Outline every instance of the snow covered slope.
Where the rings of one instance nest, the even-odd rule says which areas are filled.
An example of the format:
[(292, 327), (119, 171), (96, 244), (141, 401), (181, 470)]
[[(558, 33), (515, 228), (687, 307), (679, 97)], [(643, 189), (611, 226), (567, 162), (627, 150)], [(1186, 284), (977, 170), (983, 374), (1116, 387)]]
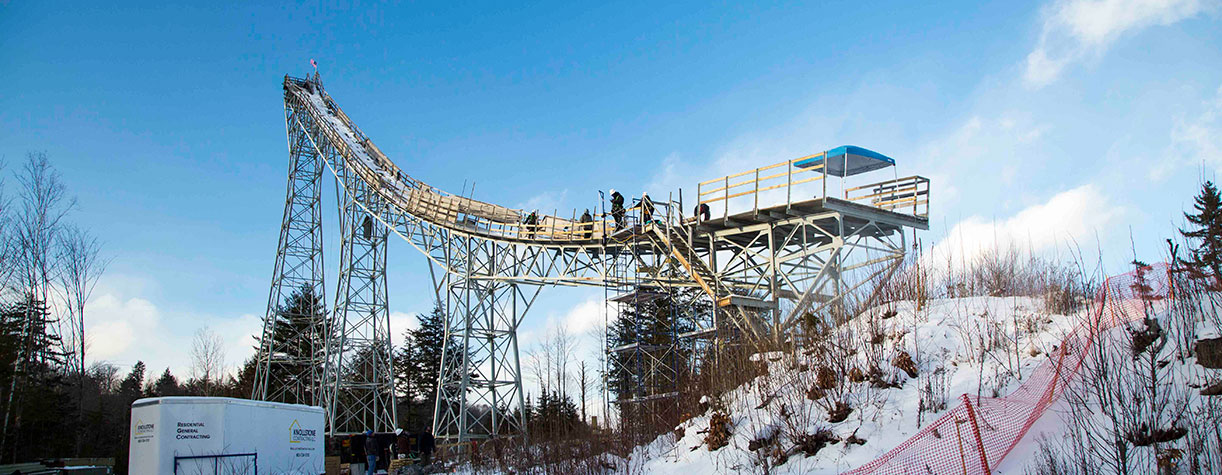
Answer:
[[(859, 467), (899, 445), (957, 403), (961, 393), (992, 397), (1008, 394), (1048, 358), (1062, 338), (1082, 321), (1083, 315), (1052, 315), (1045, 312), (1042, 299), (975, 297), (929, 301), (921, 310), (909, 301), (863, 314), (833, 339), (844, 343), (843, 348), (789, 355), (778, 353), (762, 355), (768, 367), (761, 376), (719, 397), (709, 410), (636, 451), (627, 463), (647, 473), (695, 474), (734, 471), (782, 473), (840, 473)], [(730, 437), (726, 446), (711, 451), (705, 440), (712, 416), (719, 411), (729, 416)], [(849, 407), (848, 417), (832, 423), (829, 412), (843, 412), (843, 406)], [(916, 377), (904, 370), (906, 358), (911, 361)], [(961, 434), (941, 434), (968, 442), (972, 439)]]

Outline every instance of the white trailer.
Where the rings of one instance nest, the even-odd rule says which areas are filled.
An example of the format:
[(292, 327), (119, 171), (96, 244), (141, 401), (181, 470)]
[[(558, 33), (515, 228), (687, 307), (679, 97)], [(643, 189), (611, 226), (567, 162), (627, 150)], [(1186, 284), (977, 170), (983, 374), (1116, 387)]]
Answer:
[(318, 407), (219, 397), (163, 397), (141, 399), (133, 402), (130, 433), (129, 473), (133, 475), (157, 475), (168, 474), (191, 475), (321, 474), (325, 472), (324, 434), (324, 410)]

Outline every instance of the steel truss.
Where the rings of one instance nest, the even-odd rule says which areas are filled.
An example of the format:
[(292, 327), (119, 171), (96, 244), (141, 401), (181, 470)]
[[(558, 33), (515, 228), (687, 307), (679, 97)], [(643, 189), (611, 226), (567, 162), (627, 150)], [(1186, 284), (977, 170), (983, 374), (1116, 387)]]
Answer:
[[(292, 125), (298, 112), (285, 107), (289, 156), (287, 194), (268, 303), (261, 334), (252, 399), (315, 405), (321, 403), (321, 390), (326, 356), (325, 347), (328, 335), (325, 302), (321, 191), (324, 165), (303, 130)], [(285, 298), (294, 294), (310, 301), (307, 309), (282, 308)]]
[(520, 408), (525, 406), (516, 330), (542, 288), (538, 285), (518, 282), (502, 276), (520, 274), (522, 267), (538, 260), (539, 252), (529, 247), (451, 234), (436, 256), (451, 269), (461, 269), (461, 272), (432, 272), (438, 301), (443, 302), (447, 311), (446, 339), (452, 342), (443, 352), (434, 417), (434, 433), (439, 437), (461, 441), (523, 433), (524, 421)]
[(397, 427), (394, 387), (393, 354), (390, 331), (386, 274), (386, 259), (388, 230), (374, 221), (358, 203), (376, 203), (381, 199), (348, 168), (338, 168), (337, 173), (337, 190), (341, 227), (340, 267), (335, 309), (342, 318), (337, 322), (338, 332), (328, 346), (328, 383), (330, 389), (325, 392), (329, 419), (333, 432), (346, 433), (366, 430), (389, 431)]
[[(670, 348), (618, 350), (638, 352), (632, 366), (643, 369), (632, 377), (653, 381), (627, 399), (654, 400), (679, 390), (676, 382), (705, 366), (694, 359), (731, 340), (783, 343), (801, 335), (799, 323), (808, 312), (829, 319), (844, 319), (846, 307), (872, 300), (848, 301), (864, 284), (895, 271), (904, 254), (903, 220), (887, 220), (888, 213), (833, 209), (825, 197), (776, 210), (758, 210), (755, 217), (727, 217), (700, 223), (685, 220), (670, 202), (662, 220), (634, 227), (628, 240), (604, 229), (596, 240), (536, 240), (484, 234), (482, 222), (454, 210), (442, 220), (413, 212), (412, 198), (443, 195), (399, 171), (334, 103), (316, 80), (285, 79), (285, 103), (290, 152), (290, 187), (263, 338), (265, 354), (276, 355), (274, 311), (286, 289), (306, 285), (322, 296), (320, 179), (323, 165), (336, 177), (341, 219), (340, 277), (332, 320), (312, 314), (316, 334), (325, 335), (325, 389), (311, 393), (327, 409), (333, 433), (394, 428), (395, 416), (386, 291), (386, 250), (390, 232), (400, 236), (429, 260), (435, 295), (446, 311), (446, 339), (434, 416), (434, 435), (457, 442), (522, 433), (523, 397), (516, 331), (543, 286), (592, 286), (617, 289), (617, 295), (659, 288), (678, 306), (665, 316), (674, 336)], [(264, 376), (255, 396), (271, 400), (275, 394), (298, 391), (266, 377), (276, 358), (269, 356), (260, 361)], [(702, 301), (710, 312), (692, 311)]]
[[(838, 211), (828, 211), (815, 214), (794, 216), (786, 219), (712, 231), (697, 237), (707, 243), (701, 256), (716, 272), (717, 278), (730, 294), (718, 296), (719, 307), (735, 309), (720, 315), (754, 340), (780, 343), (802, 329), (797, 325), (805, 314), (828, 317), (835, 323), (844, 318), (847, 304), (865, 305), (878, 296), (869, 295), (852, 302), (856, 291), (879, 277), (891, 275), (902, 262), (905, 251), (905, 238), (901, 227)], [(746, 312), (744, 308), (754, 308), (756, 312)]]

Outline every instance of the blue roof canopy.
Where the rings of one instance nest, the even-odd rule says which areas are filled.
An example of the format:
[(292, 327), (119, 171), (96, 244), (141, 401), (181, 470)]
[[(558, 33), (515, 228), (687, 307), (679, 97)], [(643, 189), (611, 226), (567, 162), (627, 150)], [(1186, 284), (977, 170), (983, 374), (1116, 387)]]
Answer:
[(860, 147), (849, 145), (844, 145), (826, 152), (824, 156), (811, 158), (797, 162), (795, 166), (801, 168), (808, 168), (817, 166), (827, 161), (827, 174), (832, 176), (845, 177), (895, 165), (895, 161), (891, 158), (877, 152)]

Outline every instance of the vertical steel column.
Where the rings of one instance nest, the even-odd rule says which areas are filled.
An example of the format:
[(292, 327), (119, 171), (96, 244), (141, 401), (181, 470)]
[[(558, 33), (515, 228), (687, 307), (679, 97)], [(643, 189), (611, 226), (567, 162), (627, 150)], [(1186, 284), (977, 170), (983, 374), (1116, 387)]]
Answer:
[[(313, 405), (320, 404), (327, 335), (325, 299), (321, 195), (321, 187), (324, 164), (297, 119), (299, 112), (292, 108), (286, 97), (285, 114), (289, 159), (287, 191), (277, 252), (257, 358), (255, 381), (251, 399)], [(294, 301), (292, 307), (284, 306), (289, 297)]]
[(534, 292), (523, 291), (524, 284), (507, 282), (498, 278), (522, 272), (525, 253), (532, 252), (510, 244), (453, 235), (448, 247), (446, 266), (457, 271), (447, 277), (448, 283), (437, 291), (446, 293), (446, 338), (453, 343), (444, 351), (434, 416), (433, 431), (437, 437), (463, 443), (471, 440), (518, 434), (525, 432), (523, 416), (520, 410), (524, 405), (516, 332), (518, 325), (538, 294), (539, 287), (534, 285)]
[(393, 353), (389, 326), (388, 295), (386, 283), (386, 255), (389, 229), (377, 222), (369, 213), (379, 213), (384, 206), (381, 197), (349, 167), (337, 168), (337, 189), (341, 228), (340, 271), (335, 306), (337, 332), (329, 349), (328, 376), (331, 387), (328, 397), (332, 433), (353, 433), (365, 430), (386, 431), (396, 427), (396, 410), (392, 364)]

